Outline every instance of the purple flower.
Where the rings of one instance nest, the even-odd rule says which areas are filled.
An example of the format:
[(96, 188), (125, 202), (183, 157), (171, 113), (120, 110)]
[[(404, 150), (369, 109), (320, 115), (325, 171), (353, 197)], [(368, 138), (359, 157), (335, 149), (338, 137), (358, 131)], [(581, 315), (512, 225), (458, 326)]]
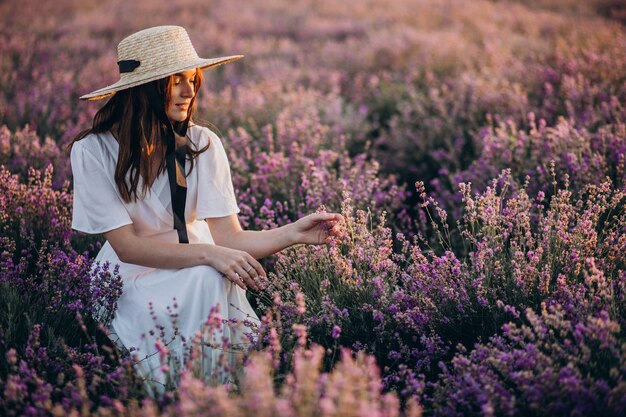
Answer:
[(336, 340), (340, 337), (341, 333), (341, 327), (337, 326), (339, 325), (334, 325), (332, 329), (332, 333), (331, 334), (332, 338)]

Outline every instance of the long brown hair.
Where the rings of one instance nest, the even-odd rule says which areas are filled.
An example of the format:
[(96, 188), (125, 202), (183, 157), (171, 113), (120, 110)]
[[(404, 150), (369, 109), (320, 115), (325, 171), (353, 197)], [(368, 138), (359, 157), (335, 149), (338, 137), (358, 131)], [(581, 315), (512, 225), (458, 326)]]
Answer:
[[(149, 105), (147, 92), (153, 83), (165, 107), (169, 104), (174, 75), (156, 81), (117, 92), (109, 100), (94, 116), (92, 127), (81, 132), (72, 140), (67, 149), (69, 153), (73, 144), (91, 133), (113, 132), (119, 144), (119, 153), (115, 173), (115, 182), (122, 197), (125, 202), (137, 201), (139, 178), (142, 178), (141, 196), (145, 194), (159, 175), (165, 171), (165, 157), (167, 148), (165, 128)], [(196, 108), (195, 99), (202, 83), (202, 71), (198, 69), (195, 77), (194, 94), (189, 107), (190, 114), (194, 115)], [(188, 141), (186, 145), (187, 158), (192, 162), (187, 176), (192, 172), (194, 159), (208, 148), (210, 143), (201, 149), (193, 149)], [(180, 133), (182, 122), (173, 122), (174, 131)], [(156, 171), (153, 157), (158, 161)]]

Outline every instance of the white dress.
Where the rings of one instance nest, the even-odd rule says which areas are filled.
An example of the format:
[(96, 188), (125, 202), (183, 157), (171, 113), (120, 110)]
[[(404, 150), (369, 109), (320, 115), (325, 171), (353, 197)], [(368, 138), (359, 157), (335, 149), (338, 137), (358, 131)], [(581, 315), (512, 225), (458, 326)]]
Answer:
[[(165, 379), (161, 366), (161, 358), (155, 345), (158, 339), (164, 343), (178, 363), (182, 363), (185, 344), (174, 333), (172, 313), (177, 314), (176, 326), (188, 345), (207, 319), (212, 307), (218, 306), (222, 320), (236, 319), (258, 323), (258, 319), (246, 298), (245, 291), (232, 283), (210, 266), (198, 266), (180, 269), (159, 269), (121, 262), (110, 244), (106, 241), (95, 260), (118, 266), (123, 282), (123, 291), (110, 327), (112, 338), (135, 353), (140, 362), (137, 366), (144, 376), (162, 384)], [(119, 144), (109, 132), (100, 134), (91, 134), (74, 144), (71, 153), (71, 161), (74, 183), (73, 229), (90, 234), (100, 234), (132, 223), (137, 234), (145, 238), (177, 243), (179, 238), (173, 227), (170, 193), (167, 172), (160, 175), (146, 195), (135, 202), (125, 203), (118, 191), (114, 179)], [(210, 129), (192, 125), (188, 131), (188, 139), (200, 148), (210, 142), (209, 148), (195, 159), (193, 171), (187, 178), (187, 191), (185, 215), (190, 244), (214, 242), (208, 226), (204, 219), (231, 215), (239, 212), (233, 189), (227, 156), (218, 137)], [(213, 343), (227, 336), (233, 346), (245, 345), (250, 328), (243, 326), (235, 328), (224, 324), (221, 333), (215, 333)], [(216, 371), (220, 350), (207, 348), (201, 365), (205, 374)], [(186, 173), (191, 164), (187, 160)], [(163, 325), (163, 334), (157, 327)]]

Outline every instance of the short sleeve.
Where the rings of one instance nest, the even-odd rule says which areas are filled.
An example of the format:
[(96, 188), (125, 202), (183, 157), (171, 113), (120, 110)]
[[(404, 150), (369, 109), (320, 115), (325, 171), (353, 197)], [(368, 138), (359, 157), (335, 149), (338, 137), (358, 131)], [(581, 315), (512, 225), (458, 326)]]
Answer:
[(75, 230), (91, 234), (100, 234), (132, 223), (132, 220), (117, 190), (112, 173), (108, 175), (102, 162), (97, 159), (82, 143), (86, 138), (72, 145), (71, 156), (71, 164), (73, 176), (74, 192), (72, 226)]
[(224, 217), (233, 214), (240, 213), (234, 192), (231, 176), (230, 167), (225, 150), (218, 136), (207, 128), (201, 128), (201, 137), (199, 143), (200, 147), (205, 146), (207, 142), (211, 142), (209, 148), (198, 156), (197, 161), (198, 184), (197, 203), (197, 219)]

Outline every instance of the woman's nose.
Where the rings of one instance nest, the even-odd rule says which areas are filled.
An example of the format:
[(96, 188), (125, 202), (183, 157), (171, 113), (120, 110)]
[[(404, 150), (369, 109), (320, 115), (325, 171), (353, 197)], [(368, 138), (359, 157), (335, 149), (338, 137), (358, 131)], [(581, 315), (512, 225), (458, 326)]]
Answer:
[(194, 87), (195, 87), (193, 82), (185, 82), (184, 85), (182, 93), (183, 96), (188, 97), (193, 97), (194, 93)]

